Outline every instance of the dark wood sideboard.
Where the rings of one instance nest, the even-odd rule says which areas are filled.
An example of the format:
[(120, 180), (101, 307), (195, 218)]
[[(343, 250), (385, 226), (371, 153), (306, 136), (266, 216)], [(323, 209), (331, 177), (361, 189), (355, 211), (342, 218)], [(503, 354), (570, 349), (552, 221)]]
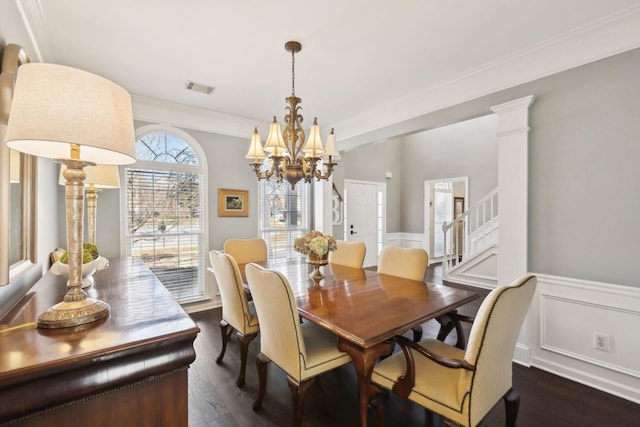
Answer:
[(48, 272), (0, 322), (0, 423), (21, 426), (65, 425), (104, 426), (125, 425), (134, 426), (188, 426), (188, 367), (195, 359), (193, 343), (199, 331), (198, 327), (145, 265), (137, 259), (111, 260), (109, 267), (95, 273), (95, 284), (87, 290), (88, 295), (108, 303), (111, 308), (110, 316), (94, 323), (73, 328), (53, 329), (38, 329), (35, 324), (38, 315), (62, 299), (66, 291), (66, 279)]

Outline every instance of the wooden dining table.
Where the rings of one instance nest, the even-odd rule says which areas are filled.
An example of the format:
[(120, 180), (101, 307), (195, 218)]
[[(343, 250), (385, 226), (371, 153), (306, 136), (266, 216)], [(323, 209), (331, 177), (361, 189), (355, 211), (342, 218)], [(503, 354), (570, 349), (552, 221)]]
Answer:
[[(319, 280), (310, 278), (313, 267), (303, 262), (263, 262), (257, 264), (282, 273), (288, 280), (296, 297), (297, 308), (300, 316), (334, 333), (337, 337), (337, 348), (351, 355), (357, 376), (359, 396), (360, 426), (367, 426), (367, 408), (369, 400), (369, 385), (374, 366), (379, 357), (393, 352), (392, 338), (409, 330), (429, 320), (445, 314), (479, 297), (478, 293), (451, 287), (380, 274), (373, 270), (328, 264), (319, 268), (325, 277)], [(246, 289), (251, 292), (244, 273), (245, 264), (240, 264), (240, 269)]]

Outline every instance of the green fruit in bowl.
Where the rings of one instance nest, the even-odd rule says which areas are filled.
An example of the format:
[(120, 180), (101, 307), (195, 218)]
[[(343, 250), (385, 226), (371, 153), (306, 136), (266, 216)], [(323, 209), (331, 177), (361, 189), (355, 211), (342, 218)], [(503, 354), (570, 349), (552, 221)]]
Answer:
[[(85, 264), (90, 262), (98, 258), (98, 250), (97, 246), (89, 243), (83, 243), (83, 250), (82, 263)], [(64, 264), (68, 264), (68, 253), (66, 250), (60, 257), (59, 261)]]
[(87, 251), (92, 255), (93, 259), (96, 259), (99, 255), (98, 247), (94, 244), (90, 243), (83, 243), (83, 251)]
[(92, 253), (88, 251), (83, 251), (83, 255), (82, 262), (84, 264), (92, 261), (95, 259)]

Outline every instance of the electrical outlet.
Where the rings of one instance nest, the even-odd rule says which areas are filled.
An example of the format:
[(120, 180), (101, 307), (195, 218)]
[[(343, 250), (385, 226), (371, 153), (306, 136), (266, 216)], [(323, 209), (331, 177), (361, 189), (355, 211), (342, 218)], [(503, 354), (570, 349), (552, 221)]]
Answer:
[(594, 332), (594, 347), (595, 349), (607, 352), (609, 351), (609, 335), (602, 333)]

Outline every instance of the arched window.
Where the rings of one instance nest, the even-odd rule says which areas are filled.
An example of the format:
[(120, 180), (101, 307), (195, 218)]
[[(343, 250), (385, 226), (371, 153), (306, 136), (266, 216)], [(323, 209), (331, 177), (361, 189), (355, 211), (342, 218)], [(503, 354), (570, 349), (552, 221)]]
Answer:
[(126, 204), (126, 255), (140, 258), (153, 272), (178, 301), (182, 303), (206, 297), (204, 272), (206, 247), (205, 186), (206, 159), (196, 141), (183, 131), (165, 126), (150, 125), (137, 130), (136, 149), (137, 162), (125, 168)]

